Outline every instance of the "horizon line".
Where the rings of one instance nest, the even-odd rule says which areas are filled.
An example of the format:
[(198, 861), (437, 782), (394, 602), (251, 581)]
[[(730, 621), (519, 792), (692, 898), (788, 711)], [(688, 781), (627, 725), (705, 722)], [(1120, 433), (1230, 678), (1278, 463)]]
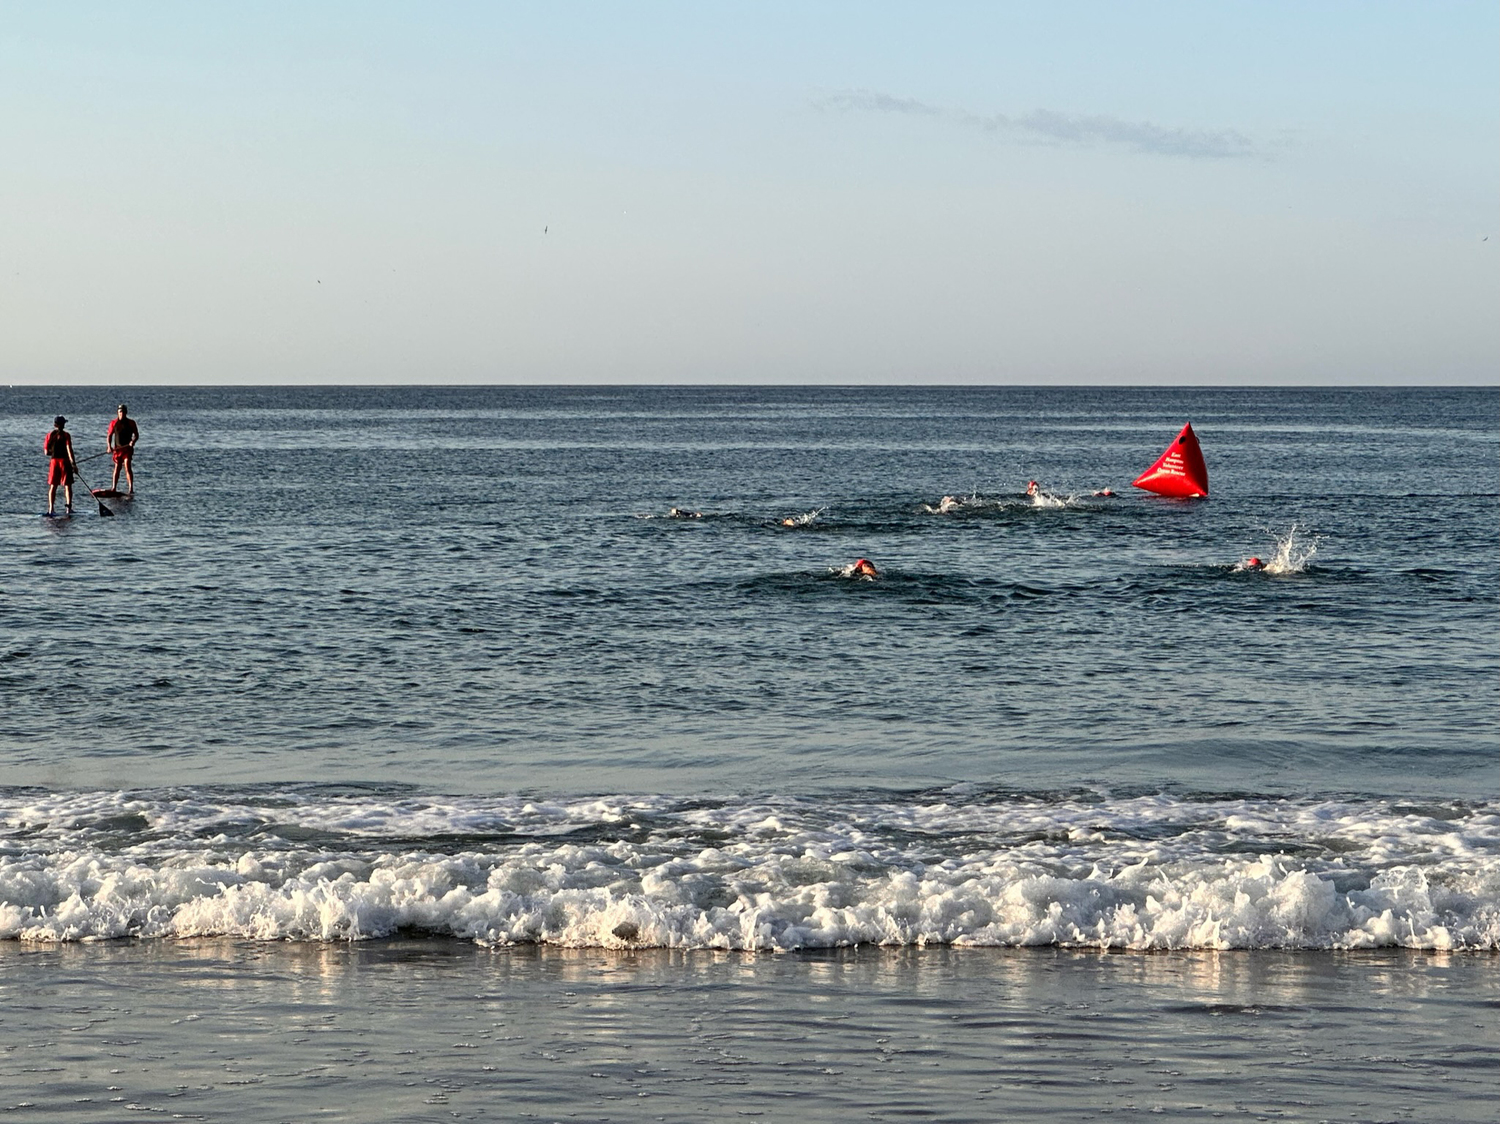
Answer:
[(113, 381), (66, 383), (21, 382), (5, 384), (5, 390), (51, 390), (116, 388), (151, 389), (609, 389), (829, 389), (854, 390), (905, 389), (1149, 389), (1214, 390), (1299, 389), (1315, 390), (1402, 389), (1500, 389), (1500, 378), (1490, 382), (1466, 381), (1438, 382), (1244, 382), (1222, 383), (1092, 381), (1064, 382), (806, 382), (617, 382), (595, 381), (573, 382), (497, 382), (493, 381), (423, 382), (201, 382), (171, 381), (134, 383)]

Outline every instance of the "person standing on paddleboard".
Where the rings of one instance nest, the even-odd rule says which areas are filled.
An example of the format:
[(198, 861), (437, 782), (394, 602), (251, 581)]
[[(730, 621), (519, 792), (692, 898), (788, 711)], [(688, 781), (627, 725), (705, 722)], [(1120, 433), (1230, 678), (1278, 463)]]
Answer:
[(54, 420), (54, 428), (44, 437), (44, 451), (49, 459), (47, 505), (47, 516), (54, 516), (57, 487), (63, 486), (67, 514), (72, 515), (72, 483), (77, 468), (70, 434), (65, 430), (66, 418), (58, 415)]
[(117, 417), (108, 425), (106, 442), (113, 459), (113, 472), (111, 491), (117, 492), (122, 467), (125, 473), (128, 489), (127, 495), (133, 495), (133, 451), (139, 435), (137, 423), (128, 416), (127, 406), (122, 403), (117, 408)]

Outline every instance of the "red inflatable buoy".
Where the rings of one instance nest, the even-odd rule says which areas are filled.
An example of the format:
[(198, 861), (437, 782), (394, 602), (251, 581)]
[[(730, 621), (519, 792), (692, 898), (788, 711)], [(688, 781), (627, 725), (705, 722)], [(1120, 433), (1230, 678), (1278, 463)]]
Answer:
[(1208, 475), (1200, 445), (1191, 425), (1187, 424), (1154, 464), (1133, 481), (1133, 486), (1173, 498), (1202, 498), (1208, 496)]

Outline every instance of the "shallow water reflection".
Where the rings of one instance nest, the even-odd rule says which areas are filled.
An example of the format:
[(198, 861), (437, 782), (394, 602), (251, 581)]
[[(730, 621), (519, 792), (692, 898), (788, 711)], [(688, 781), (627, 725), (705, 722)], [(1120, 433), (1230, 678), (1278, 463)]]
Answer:
[(1185, 1119), (1489, 1120), (1500, 1091), (1500, 975), (1495, 955), (1243, 953), (1104, 954), (1051, 950), (946, 949), (767, 955), (477, 947), (451, 940), (402, 940), (337, 945), (210, 941), (0, 946), (3, 1001), (2, 1107), (19, 1120), (118, 1120), (122, 1109), (205, 1119), (698, 1121), (742, 1116), (802, 1120), (1078, 1120), (1139, 1111)]

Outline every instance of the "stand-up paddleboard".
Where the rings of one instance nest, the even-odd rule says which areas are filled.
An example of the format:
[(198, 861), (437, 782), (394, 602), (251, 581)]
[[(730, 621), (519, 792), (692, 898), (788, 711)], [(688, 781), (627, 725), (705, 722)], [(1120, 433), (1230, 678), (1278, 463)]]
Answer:
[(1132, 482), (1135, 487), (1173, 498), (1206, 498), (1208, 494), (1208, 473), (1198, 440), (1188, 423), (1154, 464)]
[(129, 500), (133, 499), (133, 494), (126, 492), (122, 492), (115, 489), (93, 489), (91, 493), (96, 498), (124, 500)]

